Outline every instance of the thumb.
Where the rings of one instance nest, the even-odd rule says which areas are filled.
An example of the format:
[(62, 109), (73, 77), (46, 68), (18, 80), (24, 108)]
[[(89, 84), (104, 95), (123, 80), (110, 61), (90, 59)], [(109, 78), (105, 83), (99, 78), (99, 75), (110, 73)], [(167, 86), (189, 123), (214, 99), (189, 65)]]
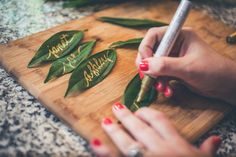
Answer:
[[(180, 57), (179, 58), (175, 57), (150, 57), (152, 58), (147, 58), (140, 62), (140, 68), (145, 74), (156, 77), (159, 76), (169, 76), (181, 78), (187, 73), (185, 73), (185, 69), (186, 69), (184, 65), (186, 65), (184, 58)], [(142, 68), (143, 66), (143, 64), (147, 64), (147, 67), (149, 68)]]
[(213, 156), (217, 153), (216, 152), (218, 149), (221, 143), (221, 138), (218, 136), (212, 136), (208, 138), (201, 144), (200, 149), (201, 150), (205, 153), (209, 155), (209, 156)]

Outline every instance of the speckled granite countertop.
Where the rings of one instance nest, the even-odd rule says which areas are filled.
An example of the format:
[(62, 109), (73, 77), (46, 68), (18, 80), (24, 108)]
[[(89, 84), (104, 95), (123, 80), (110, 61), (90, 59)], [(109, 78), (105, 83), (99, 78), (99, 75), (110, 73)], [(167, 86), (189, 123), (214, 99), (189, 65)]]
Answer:
[[(10, 76), (6, 72), (0, 65), (0, 157), (11, 156), (60, 156), (64, 157), (73, 156), (93, 156), (86, 141), (68, 127), (46, 109)], [(82, 9), (62, 9), (62, 2), (50, 3), (46, 3), (42, 0), (0, 0), (0, 43), (5, 43), (49, 28), (63, 23), (70, 20), (77, 19), (90, 14), (107, 6), (102, 6), (86, 7)], [(221, 147), (218, 152), (218, 156), (228, 156), (229, 154), (236, 153), (236, 111), (233, 111), (232, 113), (199, 140), (200, 141), (212, 134), (216, 134), (221, 135), (223, 142)], [(204, 11), (221, 20), (232, 27), (236, 27), (236, 5), (217, 5), (222, 3), (218, 1), (219, 2), (210, 4), (202, 4), (198, 1), (196, 6)]]

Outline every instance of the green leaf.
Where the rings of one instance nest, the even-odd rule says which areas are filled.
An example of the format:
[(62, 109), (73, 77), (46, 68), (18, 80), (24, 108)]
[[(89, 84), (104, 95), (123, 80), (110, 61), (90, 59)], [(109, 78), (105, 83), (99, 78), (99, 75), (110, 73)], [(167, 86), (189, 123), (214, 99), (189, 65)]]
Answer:
[(57, 33), (44, 42), (38, 50), (35, 55), (32, 59), (28, 65), (29, 68), (35, 67), (47, 62), (52, 61), (53, 61), (66, 55), (70, 53), (76, 48), (83, 37), (84, 35), (83, 31), (71, 30), (73, 31), (64, 31)]
[[(77, 8), (85, 6), (92, 4), (93, 4), (97, 1), (95, 0), (71, 0), (69, 1), (68, 1), (62, 6), (67, 7), (79, 7)], [(101, 0), (96, 0), (99, 1)]]
[(96, 42), (95, 39), (94, 41), (90, 41), (83, 44), (76, 50), (72, 53), (64, 57), (57, 60), (52, 64), (48, 74), (44, 82), (45, 83), (52, 79), (58, 78), (59, 77), (63, 75), (71, 72), (85, 59), (90, 55), (94, 46)]
[(82, 62), (73, 72), (71, 76), (69, 81), (69, 85), (65, 95), (66, 96), (72, 92), (82, 92), (85, 90), (94, 86), (98, 83), (102, 81), (111, 71), (116, 63), (117, 55), (116, 51), (113, 49), (108, 49), (101, 52), (95, 54), (91, 56)]
[(78, 8), (86, 6), (92, 6), (96, 4), (100, 4), (115, 3), (119, 3), (123, 1), (127, 1), (125, 0), (66, 0), (66, 1), (63, 6), (66, 7), (76, 7)]
[(149, 91), (146, 94), (144, 100), (140, 103), (135, 102), (135, 101), (140, 90), (142, 81), (139, 76), (138, 73), (129, 83), (126, 88), (123, 97), (123, 104), (125, 104), (127, 108), (131, 110), (133, 112), (137, 110), (142, 107), (147, 106), (148, 106), (156, 99), (157, 95), (156, 89), (153, 87), (151, 87)]
[(120, 41), (112, 43), (109, 47), (112, 48), (119, 48), (131, 46), (139, 46), (143, 38), (133, 38), (135, 39), (131, 39), (124, 41)]
[(166, 26), (167, 24), (163, 22), (155, 21), (147, 19), (142, 19), (126, 18), (122, 18), (106, 17), (101, 17), (97, 19), (104, 22), (106, 22), (122, 26), (126, 27), (137, 28), (146, 28), (157, 27)]

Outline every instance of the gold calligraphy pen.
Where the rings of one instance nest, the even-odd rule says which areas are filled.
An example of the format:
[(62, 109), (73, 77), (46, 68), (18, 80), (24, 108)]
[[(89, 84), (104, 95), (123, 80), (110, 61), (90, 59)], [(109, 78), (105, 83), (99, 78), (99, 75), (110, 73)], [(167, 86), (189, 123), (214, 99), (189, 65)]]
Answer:
[[(171, 22), (166, 31), (164, 36), (161, 41), (159, 46), (156, 51), (154, 55), (154, 57), (168, 56), (177, 38), (186, 19), (188, 15), (191, 8), (191, 2), (187, 0), (182, 0), (178, 7), (178, 8)], [(141, 88), (135, 102), (133, 103), (141, 103), (143, 100), (145, 96), (145, 95), (153, 85), (155, 82), (155, 78), (153, 78), (147, 75), (145, 75), (142, 81)]]

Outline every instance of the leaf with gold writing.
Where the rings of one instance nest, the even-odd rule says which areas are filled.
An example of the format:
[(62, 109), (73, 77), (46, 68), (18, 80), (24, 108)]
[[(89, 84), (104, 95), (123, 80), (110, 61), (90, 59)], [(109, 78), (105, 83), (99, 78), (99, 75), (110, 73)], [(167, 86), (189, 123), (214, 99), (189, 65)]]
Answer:
[(131, 46), (139, 46), (143, 38), (133, 38), (135, 39), (131, 39), (124, 41), (120, 41), (112, 43), (109, 47), (112, 48), (119, 48)]
[(153, 87), (151, 87), (149, 91), (146, 94), (144, 100), (140, 103), (138, 103), (135, 101), (138, 94), (140, 90), (142, 81), (139, 76), (138, 73), (129, 83), (126, 88), (123, 97), (123, 104), (125, 104), (127, 108), (128, 108), (133, 112), (137, 110), (142, 107), (147, 106), (148, 106), (155, 100), (157, 96), (157, 92), (155, 88)]
[(80, 46), (79, 46), (78, 50), (76, 50), (72, 53), (64, 57), (57, 60), (52, 64), (48, 74), (44, 82), (45, 83), (52, 79), (58, 78), (59, 77), (63, 75), (71, 72), (85, 59), (90, 55), (94, 46), (96, 42), (95, 39), (94, 41), (90, 41), (85, 43)]
[(98, 20), (105, 22), (111, 23), (117, 25), (124, 26), (122, 27), (137, 28), (146, 28), (157, 27), (166, 26), (167, 24), (163, 22), (157, 21), (146, 19), (142, 19), (126, 18), (122, 18), (106, 17), (102, 17), (98, 18)]
[(42, 44), (38, 50), (35, 55), (29, 63), (28, 66), (29, 68), (36, 67), (43, 63), (50, 62), (48, 61), (53, 61), (66, 55), (70, 53), (76, 48), (83, 37), (84, 35), (83, 31), (71, 30), (73, 31), (64, 31), (57, 33), (56, 34), (52, 36)]
[(65, 96), (73, 92), (81, 92), (96, 85), (98, 83), (102, 81), (111, 71), (116, 63), (117, 55), (116, 51), (113, 49), (108, 49), (101, 52), (95, 54), (91, 56), (82, 62), (73, 72), (70, 78), (68, 88), (66, 92)]

